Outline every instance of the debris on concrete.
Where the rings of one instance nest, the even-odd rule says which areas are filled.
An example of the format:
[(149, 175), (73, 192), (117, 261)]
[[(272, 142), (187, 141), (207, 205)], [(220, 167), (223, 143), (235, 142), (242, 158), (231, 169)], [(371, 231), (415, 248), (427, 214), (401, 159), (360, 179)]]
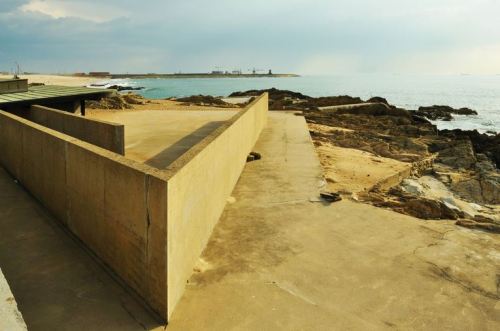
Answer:
[(262, 157), (260, 153), (255, 152), (251, 152), (247, 157), (247, 162), (251, 162), (253, 161), (260, 160)]
[(320, 193), (320, 196), (323, 200), (324, 201), (331, 203), (341, 201), (342, 199), (339, 193), (336, 193), (331, 192), (327, 193)]

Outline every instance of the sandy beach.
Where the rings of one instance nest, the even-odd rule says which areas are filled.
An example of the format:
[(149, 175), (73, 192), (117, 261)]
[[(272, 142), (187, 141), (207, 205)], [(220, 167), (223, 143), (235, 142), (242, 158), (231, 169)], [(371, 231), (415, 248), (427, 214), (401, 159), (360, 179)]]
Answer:
[[(61, 75), (39, 74), (27, 74), (25, 75), (20, 75), (20, 78), (24, 79), (28, 79), (28, 83), (39, 83), (47, 85), (53, 85), (76, 86), (85, 86), (97, 82), (104, 80), (100, 78), (82, 77), (71, 76)], [(0, 79), (8, 79), (12, 78), (12, 75), (0, 75)]]

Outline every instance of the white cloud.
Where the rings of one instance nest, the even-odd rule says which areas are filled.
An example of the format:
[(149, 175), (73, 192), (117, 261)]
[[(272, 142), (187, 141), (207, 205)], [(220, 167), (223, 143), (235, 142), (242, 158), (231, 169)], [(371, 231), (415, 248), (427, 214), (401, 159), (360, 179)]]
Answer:
[(51, 17), (55, 19), (64, 18), (78, 18), (98, 23), (106, 22), (118, 18), (128, 16), (129, 14), (121, 8), (102, 3), (79, 1), (47, 0), (32, 0), (19, 8), (24, 12), (29, 12), (40, 13)]

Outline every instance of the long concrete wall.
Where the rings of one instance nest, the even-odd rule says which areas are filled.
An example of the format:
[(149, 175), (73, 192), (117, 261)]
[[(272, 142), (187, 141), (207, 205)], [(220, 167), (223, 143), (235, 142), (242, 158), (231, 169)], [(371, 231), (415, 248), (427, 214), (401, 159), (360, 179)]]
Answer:
[(267, 121), (268, 101), (268, 95), (266, 94), (257, 99), (243, 111), (234, 116), (230, 121), (215, 131), (190, 150), (165, 170), (168, 176), (168, 269), (168, 316), (170, 316), (174, 308), (184, 291), (185, 285), (192, 273), (194, 265), (205, 247), (215, 225), (223, 212), (227, 200), (235, 186), (245, 165), (247, 156), (254, 146)]
[(245, 165), (247, 155), (251, 151), (267, 121), (268, 97), (266, 93), (212, 133), (182, 156), (163, 171), (127, 159), (117, 154), (9, 113), (0, 110), (0, 164), (8, 171), (87, 246), (110, 267), (131, 287), (164, 319), (168, 320), (184, 291), (187, 279), (191, 276), (193, 268), (206, 244)]
[(146, 165), (129, 160), (119, 155), (47, 128), (6, 112), (0, 111), (0, 164), (11, 173), (14, 177), (103, 261), (116, 272), (118, 276), (148, 302), (151, 307), (166, 320), (167, 304), (166, 234), (167, 226), (167, 182), (161, 172)]
[(125, 151), (124, 125), (102, 121), (87, 118), (67, 112), (38, 105), (34, 105), (27, 109), (21, 109), (13, 110), (12, 113), (41, 125), (76, 138), (119, 154), (124, 155)]

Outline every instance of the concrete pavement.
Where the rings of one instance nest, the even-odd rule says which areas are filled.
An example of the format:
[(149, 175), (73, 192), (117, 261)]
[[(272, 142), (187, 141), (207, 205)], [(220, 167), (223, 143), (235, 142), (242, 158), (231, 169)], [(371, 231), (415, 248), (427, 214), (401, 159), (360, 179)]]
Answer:
[(125, 141), (126, 157), (152, 166), (161, 169), (165, 168), (190, 148), (200, 141), (231, 117), (237, 113), (233, 110), (211, 111), (179, 111), (171, 110), (167, 111), (151, 110), (139, 111), (99, 112), (91, 112), (87, 117), (126, 125), (125, 126)]
[(497, 236), (460, 229), (447, 221), (422, 221), (390, 211), (351, 201), (344, 201), (330, 205), (314, 202), (320, 189), (321, 170), (303, 118), (280, 112), (271, 112), (268, 125), (254, 150), (262, 153), (262, 160), (248, 163), (233, 194), (235, 202), (227, 206), (169, 324), (168, 330), (372, 330), (399, 329), (426, 330), (496, 330), (500, 328), (500, 307), (497, 280), (499, 276), (500, 241)]

